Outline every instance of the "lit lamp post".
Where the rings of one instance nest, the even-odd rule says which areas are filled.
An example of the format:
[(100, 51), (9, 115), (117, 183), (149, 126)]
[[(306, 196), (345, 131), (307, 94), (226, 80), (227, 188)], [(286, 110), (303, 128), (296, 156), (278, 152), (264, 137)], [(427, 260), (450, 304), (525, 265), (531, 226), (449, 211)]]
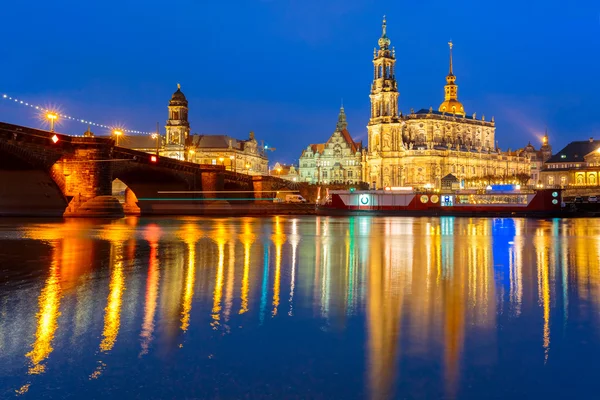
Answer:
[(235, 158), (234, 155), (232, 155), (228, 158), (230, 158), (230, 170), (233, 171), (234, 169), (234, 162)]
[(224, 166), (224, 157), (220, 157), (219, 160), (222, 166)]
[(279, 167), (277, 168), (278, 176), (280, 176), (282, 169), (283, 168)]
[(59, 119), (58, 118), (58, 115), (54, 113), (48, 113), (47, 116), (50, 122), (50, 131), (53, 132), (54, 132), (54, 128), (55, 120)]
[(118, 130), (114, 130), (113, 133), (116, 137), (116, 146), (119, 146), (119, 138), (123, 133), (122, 131)]
[(152, 138), (156, 140), (156, 155), (159, 155), (159, 143), (160, 135), (157, 133), (155, 133), (151, 135)]
[(250, 168), (250, 164), (248, 163), (246, 163), (245, 166), (247, 173), (248, 174), (249, 174)]
[(188, 157), (190, 162), (194, 162), (193, 157), (194, 159), (195, 151), (196, 150), (190, 149), (188, 153), (189, 153), (189, 157)]

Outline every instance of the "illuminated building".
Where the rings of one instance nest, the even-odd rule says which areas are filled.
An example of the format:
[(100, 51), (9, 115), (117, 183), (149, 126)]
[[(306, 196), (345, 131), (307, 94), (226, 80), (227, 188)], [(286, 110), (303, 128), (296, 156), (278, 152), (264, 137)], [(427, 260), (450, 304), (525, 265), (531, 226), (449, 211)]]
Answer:
[(542, 139), (542, 145), (539, 150), (536, 150), (534, 146), (530, 143), (522, 150), (518, 151), (520, 155), (529, 159), (530, 167), (530, 178), (529, 185), (541, 185), (542, 183), (540, 174), (544, 163), (552, 157), (552, 148), (549, 142), (547, 132)]
[(173, 94), (168, 106), (168, 119), (166, 125), (166, 134), (163, 138), (158, 133), (150, 135), (124, 135), (121, 139), (121, 145), (136, 150), (154, 154), (158, 153), (162, 156), (203, 164), (222, 165), (228, 170), (242, 173), (262, 175), (268, 173), (268, 159), (266, 151), (275, 149), (259, 144), (251, 131), (247, 140), (240, 140), (224, 135), (190, 134), (191, 130), (188, 118), (189, 107), (187, 100), (178, 83), (178, 88)]
[(300, 181), (299, 176), (299, 172), (294, 165), (289, 165), (281, 164), (277, 162), (270, 171), (270, 175), (276, 176), (280, 178), (295, 182)]
[(188, 102), (185, 96), (180, 89), (180, 85), (178, 84), (177, 92), (174, 92), (168, 106), (169, 116), (166, 125), (166, 142), (161, 155), (173, 158), (184, 159), (185, 155), (185, 145), (190, 132), (190, 125), (188, 119)]
[(591, 138), (587, 141), (575, 141), (570, 143), (556, 154), (545, 162), (540, 174), (541, 184), (549, 186), (574, 187), (596, 187), (599, 185), (600, 167), (600, 142)]
[(446, 78), (445, 98), (436, 111), (431, 107), (404, 115), (398, 112), (398, 101), (399, 93), (395, 70), (396, 56), (395, 49), (390, 47), (391, 41), (387, 36), (386, 20), (384, 18), (382, 35), (378, 42), (380, 48), (373, 51), (374, 77), (371, 89), (371, 116), (368, 126), (368, 151), (363, 173), (364, 180), (373, 187), (380, 188), (388, 186), (440, 187), (442, 177), (452, 174), (459, 179), (461, 186), (481, 186), (486, 184), (485, 180), (512, 181), (530, 172), (529, 159), (511, 151), (501, 152), (495, 141), (495, 122), (493, 117), (488, 122), (483, 115), (478, 120), (475, 112), (469, 117), (458, 97), (458, 87), (453, 68), (452, 51), (453, 45), (450, 41), (449, 73)]
[(353, 183), (362, 182), (362, 142), (355, 142), (347, 129), (347, 124), (345, 112), (342, 105), (338, 118), (338, 121), (334, 132), (326, 143), (316, 144), (310, 144), (302, 153), (299, 160), (299, 164), (300, 180), (312, 183)]
[(187, 160), (196, 163), (204, 164), (221, 165), (227, 169), (236, 172), (258, 175), (268, 174), (268, 159), (264, 147), (259, 145), (251, 131), (247, 140), (240, 140), (224, 135), (202, 135), (194, 134), (189, 137), (187, 143)]

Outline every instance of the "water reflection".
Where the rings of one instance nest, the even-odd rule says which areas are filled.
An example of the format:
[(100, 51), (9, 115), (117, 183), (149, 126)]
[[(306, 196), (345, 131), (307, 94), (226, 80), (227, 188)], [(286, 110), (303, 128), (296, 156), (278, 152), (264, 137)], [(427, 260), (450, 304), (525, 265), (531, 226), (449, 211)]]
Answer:
[[(204, 331), (243, 339), (246, 329), (278, 329), (268, 321), (291, 325), (296, 320), (317, 322), (302, 329), (302, 336), (314, 331), (327, 335), (338, 335), (358, 329), (364, 331), (366, 344), (353, 343), (364, 350), (366, 398), (385, 399), (397, 396), (460, 396), (475, 365), (493, 366), (504, 361), (496, 349), (505, 339), (499, 327), (518, 327), (535, 339), (522, 349), (523, 356), (548, 365), (557, 354), (556, 347), (566, 339), (566, 327), (571, 319), (597, 325), (600, 300), (600, 228), (592, 219), (537, 221), (520, 219), (400, 218), (351, 217), (345, 219), (275, 217), (271, 219), (193, 219), (146, 222), (130, 219), (107, 224), (77, 221), (58, 224), (26, 224), (12, 240), (16, 245), (21, 238), (46, 244), (48, 253), (31, 255), (40, 262), (43, 275), (32, 274), (28, 291), (10, 283), (2, 294), (3, 314), (0, 323), (0, 344), (13, 376), (19, 368), (18, 358), (28, 363), (23, 377), (48, 375), (61, 380), (59, 364), (78, 362), (73, 352), (91, 360), (80, 368), (95, 364), (91, 378), (102, 379), (109, 364), (121, 365), (133, 339), (139, 357), (161, 350), (168, 354), (185, 342), (192, 353), (204, 345), (210, 357), (219, 352)], [(430, 363), (431, 378), (443, 384), (424, 389), (411, 384), (417, 364)], [(12, 390), (24, 394), (36, 386), (15, 381)], [(292, 341), (303, 339), (286, 330)], [(27, 336), (20, 321), (28, 321)], [(30, 255), (19, 256), (25, 265)], [(151, 363), (151, 356), (139, 361)]]

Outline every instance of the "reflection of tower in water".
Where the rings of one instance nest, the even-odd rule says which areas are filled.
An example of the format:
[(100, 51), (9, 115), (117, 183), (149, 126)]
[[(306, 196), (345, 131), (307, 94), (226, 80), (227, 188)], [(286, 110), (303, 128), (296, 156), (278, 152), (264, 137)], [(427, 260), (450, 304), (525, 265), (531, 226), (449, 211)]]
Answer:
[(185, 242), (187, 249), (187, 265), (185, 275), (184, 289), (182, 299), (181, 312), (181, 316), (180, 320), (181, 324), (180, 328), (184, 333), (188, 330), (190, 323), (190, 314), (192, 306), (192, 302), (194, 293), (194, 289), (196, 270), (196, 244), (202, 235), (195, 224), (189, 223), (185, 223), (177, 235)]
[(385, 238), (383, 244), (380, 232), (375, 232), (370, 238), (368, 272), (367, 280), (368, 290), (367, 305), (370, 397), (374, 399), (386, 399), (391, 397), (394, 391), (392, 384), (396, 378), (397, 360), (399, 355), (400, 331), (403, 304), (406, 292), (410, 290), (410, 278), (412, 271), (412, 219), (395, 219), (391, 218), (385, 220)]
[(144, 307), (144, 316), (140, 336), (142, 349), (140, 355), (147, 354), (152, 341), (155, 325), (155, 317), (159, 288), (160, 272), (158, 258), (158, 243), (160, 239), (160, 228), (154, 224), (150, 224), (145, 228), (144, 237), (148, 242), (150, 246), (149, 264), (146, 281), (146, 289)]

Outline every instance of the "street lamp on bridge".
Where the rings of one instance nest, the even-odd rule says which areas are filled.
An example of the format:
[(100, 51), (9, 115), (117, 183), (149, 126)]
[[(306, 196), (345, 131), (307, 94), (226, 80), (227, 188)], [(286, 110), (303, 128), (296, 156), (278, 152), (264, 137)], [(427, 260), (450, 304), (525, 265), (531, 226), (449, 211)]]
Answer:
[(52, 112), (50, 112), (45, 116), (49, 119), (50, 123), (50, 131), (53, 132), (54, 132), (54, 128), (55, 120), (59, 119), (58, 118), (58, 115)]
[(153, 137), (151, 138), (156, 140), (156, 155), (159, 155), (159, 143), (160, 135), (158, 133), (154, 133), (150, 136)]
[(120, 137), (123, 133), (122, 131), (118, 130), (114, 130), (113, 133), (116, 137), (116, 146), (119, 146), (119, 135)]

